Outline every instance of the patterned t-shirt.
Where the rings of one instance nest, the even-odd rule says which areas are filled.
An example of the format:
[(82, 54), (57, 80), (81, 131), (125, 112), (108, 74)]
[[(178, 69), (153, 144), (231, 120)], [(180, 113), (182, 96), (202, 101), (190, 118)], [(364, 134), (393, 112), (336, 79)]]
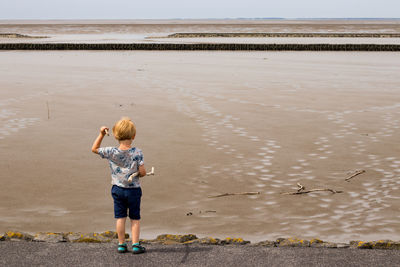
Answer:
[(132, 148), (128, 150), (121, 150), (115, 147), (105, 147), (97, 149), (100, 157), (108, 159), (111, 172), (112, 184), (115, 185), (126, 188), (136, 188), (140, 187), (140, 182), (138, 176), (134, 177), (130, 183), (128, 180), (133, 173), (138, 172), (138, 167), (144, 164), (143, 158), (143, 154), (141, 150), (137, 148)]

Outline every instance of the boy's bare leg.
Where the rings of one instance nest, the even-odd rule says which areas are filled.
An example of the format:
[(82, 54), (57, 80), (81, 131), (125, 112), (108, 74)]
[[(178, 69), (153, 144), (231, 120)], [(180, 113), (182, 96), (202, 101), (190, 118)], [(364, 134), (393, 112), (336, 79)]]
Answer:
[(121, 244), (125, 243), (125, 229), (126, 217), (124, 218), (118, 218), (116, 222), (116, 228), (118, 236), (119, 244)]
[(140, 226), (140, 220), (132, 220), (131, 218), (131, 223), (132, 239), (132, 244), (139, 243)]

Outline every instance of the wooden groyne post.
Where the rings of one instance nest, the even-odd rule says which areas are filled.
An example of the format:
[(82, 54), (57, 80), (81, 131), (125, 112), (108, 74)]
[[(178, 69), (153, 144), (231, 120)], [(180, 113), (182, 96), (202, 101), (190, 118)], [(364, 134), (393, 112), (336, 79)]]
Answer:
[(400, 44), (251, 44), (229, 43), (205, 43), (195, 44), (173, 43), (129, 43), (131, 44), (111, 43), (0, 43), (0, 50), (158, 50), (197, 51), (201, 50), (222, 51), (377, 51), (381, 52), (386, 51), (391, 51), (396, 52), (400, 51)]

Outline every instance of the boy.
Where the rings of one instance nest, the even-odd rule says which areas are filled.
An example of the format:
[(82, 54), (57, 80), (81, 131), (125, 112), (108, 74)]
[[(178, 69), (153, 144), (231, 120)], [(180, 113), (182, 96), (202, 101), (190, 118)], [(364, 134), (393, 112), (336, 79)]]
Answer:
[[(136, 129), (134, 124), (129, 118), (125, 117), (118, 121), (113, 128), (113, 134), (119, 143), (119, 147), (104, 147), (100, 148), (101, 143), (105, 135), (109, 129), (104, 126), (100, 128), (100, 134), (94, 142), (92, 148), (92, 152), (98, 154), (103, 158), (108, 159), (111, 171), (112, 185), (111, 193), (114, 200), (114, 212), (116, 220), (116, 229), (118, 236), (119, 243), (118, 248), (118, 252), (122, 253), (127, 252), (127, 245), (125, 242), (125, 224), (127, 215), (127, 210), (129, 210), (129, 217), (131, 221), (132, 239), (132, 250), (134, 254), (144, 253), (146, 251), (144, 247), (140, 246), (139, 242), (140, 224), (140, 205), (142, 193), (140, 185), (139, 178), (146, 175), (143, 159), (143, 154), (141, 150), (131, 146), (136, 134)], [(128, 180), (134, 172), (139, 172), (139, 175)]]

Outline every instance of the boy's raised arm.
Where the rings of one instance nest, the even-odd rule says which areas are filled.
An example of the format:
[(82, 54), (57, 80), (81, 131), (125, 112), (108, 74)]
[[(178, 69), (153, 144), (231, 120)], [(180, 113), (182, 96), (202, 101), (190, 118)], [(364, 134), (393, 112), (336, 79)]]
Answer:
[(94, 142), (92, 146), (92, 152), (98, 154), (98, 150), (100, 147), (102, 141), (106, 133), (106, 129), (107, 131), (109, 130), (108, 127), (104, 126), (103, 125), (100, 129), (100, 132), (98, 136)]

